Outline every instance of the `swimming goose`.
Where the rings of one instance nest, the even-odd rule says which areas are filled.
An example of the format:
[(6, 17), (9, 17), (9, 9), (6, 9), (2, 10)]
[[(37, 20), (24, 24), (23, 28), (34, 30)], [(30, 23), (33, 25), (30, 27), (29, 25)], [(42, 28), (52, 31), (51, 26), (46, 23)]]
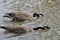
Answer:
[(16, 12), (6, 13), (6, 15), (2, 17), (6, 17), (14, 19), (12, 20), (15, 21), (13, 20), (18, 21), (23, 21), (27, 20), (31, 21), (35, 19), (37, 19), (42, 16), (45, 16), (43, 14), (39, 14), (35, 13), (32, 15), (28, 14), (24, 12), (23, 12), (19, 11), (21, 12)]
[(20, 34), (28, 32), (32, 32), (34, 30), (35, 31), (40, 29), (43, 30), (47, 30), (48, 29), (49, 31), (50, 27), (47, 26), (43, 27), (31, 28), (25, 25), (20, 25), (19, 27), (15, 26), (0, 26), (0, 28), (2, 28), (9, 31), (10, 32)]

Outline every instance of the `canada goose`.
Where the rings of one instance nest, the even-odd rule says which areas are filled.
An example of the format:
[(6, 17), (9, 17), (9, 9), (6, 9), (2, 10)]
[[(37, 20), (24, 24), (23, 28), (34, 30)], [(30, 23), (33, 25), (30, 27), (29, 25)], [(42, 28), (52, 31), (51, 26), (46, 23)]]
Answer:
[(27, 20), (31, 21), (35, 19), (37, 19), (42, 16), (45, 16), (43, 14), (39, 14), (35, 13), (32, 15), (28, 14), (24, 12), (23, 12), (19, 11), (21, 12), (16, 12), (6, 13), (6, 15), (2, 17), (6, 17), (14, 19), (12, 20), (15, 21), (13, 20), (19, 21), (23, 21)]
[(9, 31), (10, 32), (19, 34), (28, 32), (32, 32), (34, 30), (39, 30), (37, 29), (45, 30), (49, 29), (47, 30), (51, 29), (47, 26), (43, 27), (31, 28), (25, 25), (20, 25), (19, 27), (13, 26), (8, 27), (10, 26), (0, 26), (0, 28), (2, 28)]

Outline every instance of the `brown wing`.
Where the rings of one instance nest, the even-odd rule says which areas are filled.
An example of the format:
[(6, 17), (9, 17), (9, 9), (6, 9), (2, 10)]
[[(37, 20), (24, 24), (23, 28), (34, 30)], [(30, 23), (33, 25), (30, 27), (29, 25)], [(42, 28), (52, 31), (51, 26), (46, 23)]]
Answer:
[(26, 32), (26, 27), (25, 27), (22, 25), (18, 26), (19, 27), (15, 26), (7, 26), (5, 27), (7, 31), (8, 30), (10, 32), (21, 34), (19, 33), (26, 33), (27, 31)]
[(16, 15), (19, 16), (20, 19), (25, 20), (25, 19), (32, 20), (33, 19), (32, 15), (22, 12), (16, 12)]

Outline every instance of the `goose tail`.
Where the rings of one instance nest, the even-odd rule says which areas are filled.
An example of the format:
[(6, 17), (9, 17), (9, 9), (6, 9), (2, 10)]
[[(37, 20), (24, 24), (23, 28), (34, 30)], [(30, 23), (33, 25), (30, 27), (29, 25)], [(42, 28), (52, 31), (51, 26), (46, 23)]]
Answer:
[(5, 29), (6, 29), (5, 26), (0, 26), (0, 28)]

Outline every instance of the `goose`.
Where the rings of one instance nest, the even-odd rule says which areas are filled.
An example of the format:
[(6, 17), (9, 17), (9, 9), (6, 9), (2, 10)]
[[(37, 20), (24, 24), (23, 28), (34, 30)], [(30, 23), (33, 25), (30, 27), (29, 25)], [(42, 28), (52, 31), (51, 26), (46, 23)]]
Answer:
[(40, 29), (43, 30), (49, 30), (51, 28), (47, 26), (41, 27), (31, 28), (26, 25), (19, 25), (21, 26), (16, 27), (18, 26), (0, 26), (0, 28), (2, 28), (12, 33), (21, 34), (29, 32), (32, 32), (34, 30), (35, 31)]
[(2, 17), (7, 17), (12, 19), (14, 21), (22, 21), (29, 20), (30, 21), (35, 20), (42, 16), (45, 16), (43, 14), (39, 14), (35, 13), (32, 15), (26, 13), (21, 11), (19, 12), (18, 10), (17, 12), (5, 13), (7, 14)]

